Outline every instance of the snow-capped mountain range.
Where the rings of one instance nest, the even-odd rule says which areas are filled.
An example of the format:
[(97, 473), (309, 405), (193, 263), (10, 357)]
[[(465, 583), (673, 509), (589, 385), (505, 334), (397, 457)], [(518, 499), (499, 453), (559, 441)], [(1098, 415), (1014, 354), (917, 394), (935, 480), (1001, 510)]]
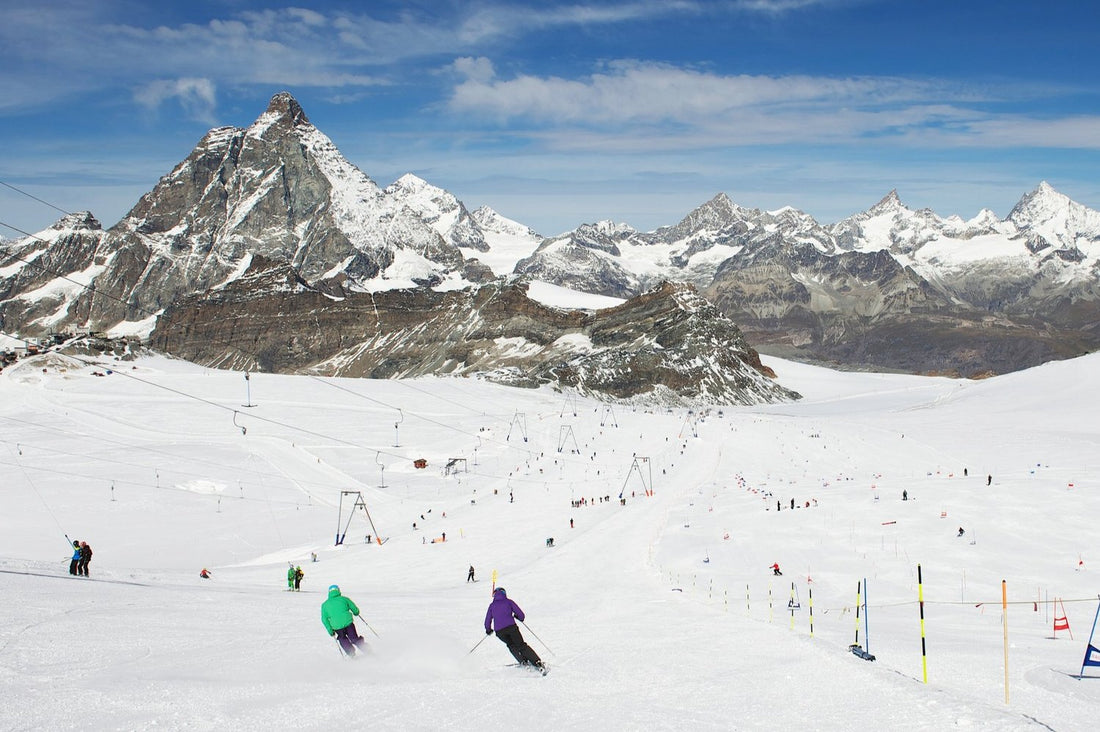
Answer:
[[(623, 300), (651, 291), (666, 281), (689, 283), (766, 350), (792, 356), (915, 371), (970, 373), (1007, 371), (1100, 348), (1100, 215), (1043, 184), (1023, 197), (1004, 220), (985, 209), (969, 220), (907, 208), (894, 191), (866, 211), (827, 225), (791, 207), (770, 211), (742, 207), (721, 193), (674, 224), (649, 232), (603, 220), (548, 239), (486, 207), (470, 212), (454, 195), (410, 174), (383, 188), (346, 160), (328, 137), (312, 125), (292, 95), (280, 92), (251, 126), (215, 128), (119, 222), (105, 231), (90, 213), (70, 214), (36, 236), (0, 244), (0, 313), (5, 331), (29, 335), (86, 328), (129, 334), (165, 333), (164, 312), (185, 301), (196, 307), (206, 297), (243, 282), (294, 292), (313, 291), (335, 303), (358, 295), (401, 289), (438, 294), (518, 277)], [(256, 278), (282, 262), (291, 274)]]

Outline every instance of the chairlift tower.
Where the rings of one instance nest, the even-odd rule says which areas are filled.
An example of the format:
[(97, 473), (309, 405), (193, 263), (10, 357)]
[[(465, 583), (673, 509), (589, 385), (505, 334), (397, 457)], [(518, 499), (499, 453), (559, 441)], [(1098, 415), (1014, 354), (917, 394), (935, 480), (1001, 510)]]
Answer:
[(652, 496), (654, 493), (653, 489), (652, 470), (652, 460), (648, 457), (635, 456), (633, 459), (622, 488), (619, 494), (619, 499), (623, 498), (631, 477), (636, 472), (641, 481), (644, 492), (646, 496)]
[(459, 464), (461, 464), (462, 472), (468, 472), (467, 460), (465, 458), (454, 457), (449, 458), (444, 468), (444, 475), (448, 476), (459, 472)]
[(518, 427), (524, 442), (528, 442), (527, 425), (525, 413), (517, 411), (514, 415), (510, 423), (508, 433), (506, 437), (506, 441), (510, 440), (513, 428)]
[(244, 378), (246, 382), (246, 403), (241, 406), (249, 408), (256, 406), (251, 402), (250, 391), (250, 374), (247, 370), (244, 373)]
[(578, 408), (577, 405), (577, 394), (569, 389), (564, 392), (564, 399), (560, 417), (564, 417), (567, 408), (571, 411), (573, 416), (576, 417)]
[(617, 428), (619, 426), (617, 422), (614, 410), (613, 405), (609, 404), (604, 404), (601, 410), (600, 422), (600, 426), (606, 426), (608, 416), (610, 416), (611, 427), (612, 426)]
[(563, 449), (567, 442), (571, 440), (573, 445), (571, 452), (580, 453), (579, 446), (571, 425), (562, 425), (559, 430), (559, 436), (557, 448), (557, 453), (562, 453)]
[[(335, 541), (336, 546), (343, 544), (348, 529), (357, 509), (362, 509), (371, 528), (374, 539), (380, 546), (383, 542), (374, 525), (361, 491), (342, 490), (340, 498), (337, 531)], [(343, 506), (346, 498), (355, 497), (351, 501), (351, 505), (347, 514), (347, 521), (345, 523)]]

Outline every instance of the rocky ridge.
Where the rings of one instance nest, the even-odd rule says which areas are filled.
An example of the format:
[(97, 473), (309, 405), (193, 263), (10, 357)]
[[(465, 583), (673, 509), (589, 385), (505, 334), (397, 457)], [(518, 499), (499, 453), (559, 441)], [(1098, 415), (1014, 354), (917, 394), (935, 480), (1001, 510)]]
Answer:
[[(741, 206), (720, 193), (675, 224), (647, 232), (604, 220), (549, 239), (484, 207), (470, 213), (454, 195), (410, 174), (382, 189), (344, 158), (289, 94), (280, 93), (252, 126), (215, 128), (118, 223), (105, 231), (88, 213), (69, 215), (39, 235), (0, 244), (0, 316), (5, 330), (31, 335), (76, 328), (147, 334), (155, 326), (164, 335), (163, 312), (243, 286), (273, 263), (285, 264), (300, 289), (326, 297), (329, 304), (397, 289), (426, 290), (422, 297), (484, 285), (499, 287), (498, 277), (512, 275), (622, 299), (643, 296), (669, 282), (689, 283), (766, 352), (841, 365), (969, 375), (1008, 371), (1100, 348), (1100, 214), (1063, 196), (1044, 182), (1024, 197), (1003, 221), (986, 209), (970, 220), (907, 208), (894, 190), (866, 211), (828, 226), (791, 207), (769, 212)], [(272, 359), (270, 367), (289, 368), (295, 359)]]

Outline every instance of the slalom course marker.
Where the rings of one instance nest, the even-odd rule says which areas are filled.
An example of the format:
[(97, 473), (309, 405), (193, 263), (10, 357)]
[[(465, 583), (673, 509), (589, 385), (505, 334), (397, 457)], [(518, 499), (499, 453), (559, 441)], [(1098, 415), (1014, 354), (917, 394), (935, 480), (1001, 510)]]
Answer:
[(810, 637), (813, 638), (814, 636), (813, 613), (813, 607), (812, 586), (808, 588), (808, 605), (809, 609), (808, 613), (809, 619)]
[(918, 562), (917, 568), (918, 580), (918, 601), (920, 613), (921, 646), (923, 683), (927, 684), (927, 665), (926, 642), (922, 576), (921, 566)]
[[(1053, 637), (1056, 638), (1059, 630), (1065, 631), (1069, 632), (1071, 641), (1073, 638), (1072, 634), (1062, 599), (1056, 597), (1054, 603), (1055, 614), (1053, 622)], [(1061, 606), (1062, 617), (1058, 617), (1058, 607)]]
[(859, 631), (860, 609), (861, 601), (864, 605), (864, 619), (866, 624), (866, 599), (861, 597), (861, 585), (866, 590), (866, 579), (864, 578), (861, 583), (857, 581), (857, 597), (855, 619), (855, 642), (849, 645), (849, 650), (856, 656), (865, 660), (872, 661), (876, 660), (874, 655), (869, 652), (869, 636), (865, 631), (867, 646), (867, 650), (860, 646), (859, 641)]
[[(1097, 618), (1100, 618), (1100, 602), (1098, 602), (1097, 610), (1094, 618), (1081, 669), (1078, 676), (1079, 680), (1084, 678), (1084, 670), (1086, 666), (1091, 666), (1100, 667), (1100, 650), (1093, 645), (1093, 638), (1097, 623)], [(1097, 599), (1100, 600), (1100, 594)]]

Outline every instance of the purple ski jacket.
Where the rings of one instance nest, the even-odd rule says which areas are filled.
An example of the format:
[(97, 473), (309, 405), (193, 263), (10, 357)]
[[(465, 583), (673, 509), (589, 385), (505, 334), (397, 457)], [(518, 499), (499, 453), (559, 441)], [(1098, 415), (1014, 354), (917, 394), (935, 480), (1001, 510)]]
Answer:
[(523, 621), (525, 616), (522, 610), (517, 604), (502, 593), (497, 593), (490, 604), (485, 617), (484, 625), (486, 632), (494, 628), (498, 631), (506, 627), (515, 625), (515, 620)]

